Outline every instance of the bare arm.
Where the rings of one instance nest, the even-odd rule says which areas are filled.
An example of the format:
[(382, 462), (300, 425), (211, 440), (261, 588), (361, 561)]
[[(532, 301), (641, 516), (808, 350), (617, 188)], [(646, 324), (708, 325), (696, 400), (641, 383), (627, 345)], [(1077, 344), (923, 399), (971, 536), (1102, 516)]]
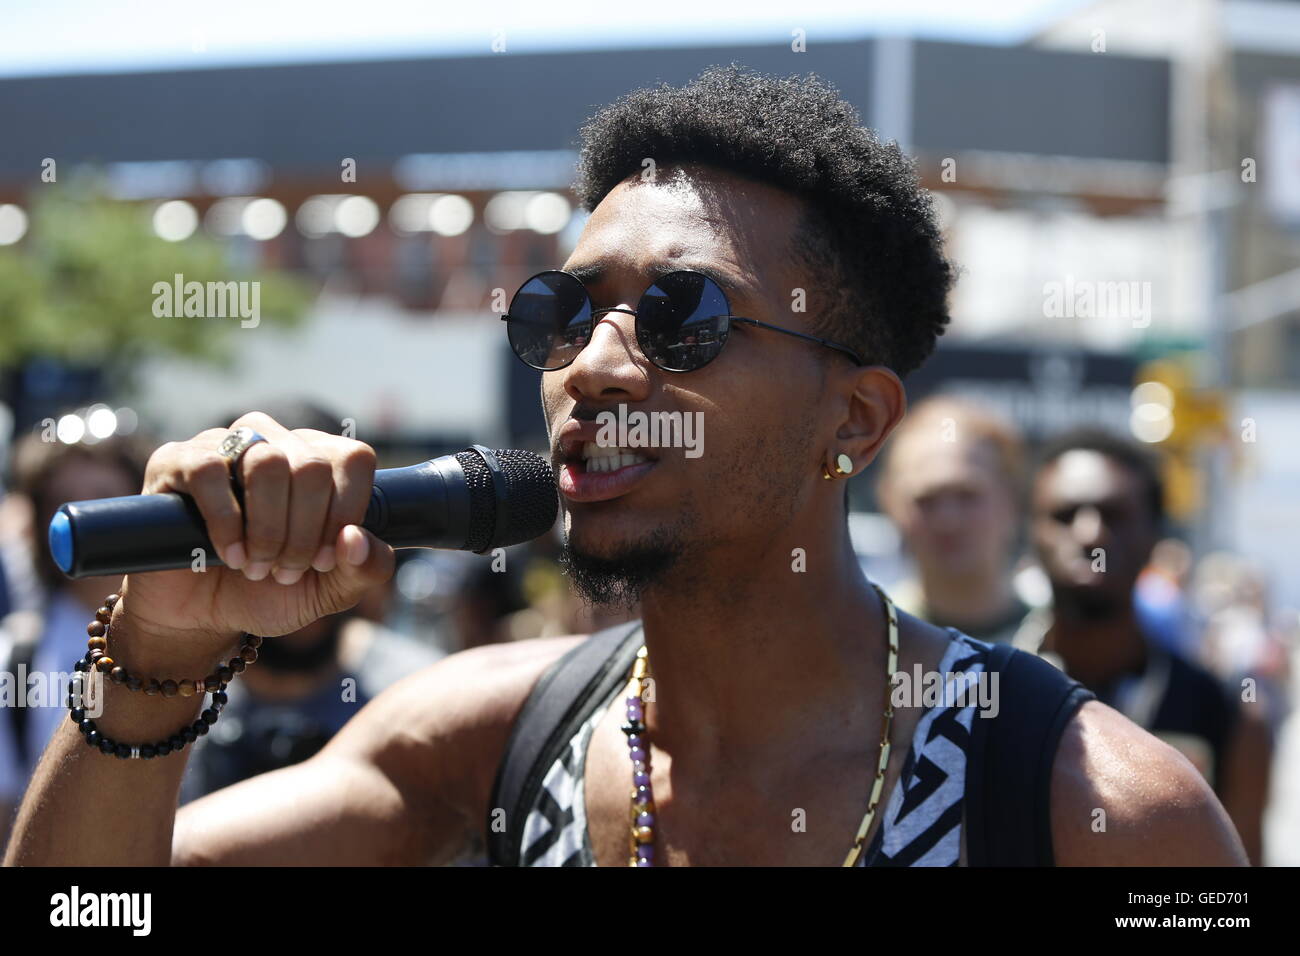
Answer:
[(421, 865), (447, 862), (461, 853), (472, 835), (484, 830), (491, 787), (511, 726), (527, 694), (546, 666), (576, 642), (576, 638), (554, 638), (476, 648), (447, 658), (394, 685), (362, 709), (319, 754), (305, 762), (241, 782), (184, 806), (177, 819), (173, 858), (178, 865)]
[[(165, 865), (169, 862), (172, 820), (175, 813), (181, 777), (189, 750), (150, 760), (122, 760), (90, 747), (70, 720), (62, 722), (40, 760), (20, 806), (4, 861), (6, 865)], [(104, 680), (104, 712), (95, 723), (108, 738), (136, 743), (162, 740), (195, 721), (207, 697), (180, 698), (147, 697)], [(126, 655), (144, 673), (207, 674), (221, 657), (210, 652), (185, 654), (186, 638), (176, 633), (165, 658), (151, 657), (148, 645), (122, 627), (114, 630), (114, 651)]]
[[(302, 765), (249, 781), (187, 807), (180, 828), (175, 828), (180, 781), (189, 749), (159, 758), (118, 760), (90, 747), (70, 720), (60, 727), (44, 754), (20, 807), (5, 862), (32, 865), (166, 865), (172, 861), (174, 835), (178, 860), (198, 863), (425, 862), (450, 852), (482, 812), (508, 727), (544, 663), (565, 645), (558, 641), (500, 646), (450, 658), (375, 700), (319, 756)], [(294, 632), (320, 617), (352, 607), (365, 592), (394, 573), (393, 550), (356, 524), (366, 513), (376, 464), (373, 449), (363, 443), (307, 429), (289, 431), (261, 412), (238, 419), (268, 439), (250, 446), (238, 464), (244, 488), (242, 503), (233, 493), (229, 465), (219, 451), (226, 429), (207, 430), (184, 443), (168, 443), (155, 451), (146, 470), (144, 494), (174, 491), (192, 495), (224, 566), (127, 575), (111, 618), (109, 654), (136, 675), (176, 679), (205, 675), (234, 652), (243, 632), (274, 637)], [(141, 745), (167, 738), (195, 720), (206, 698), (146, 696), (106, 682), (103, 714), (95, 723), (112, 740)]]
[(1051, 793), (1053, 842), (1057, 864), (1080, 866), (1236, 866), (1248, 864), (1243, 848), (1228, 816), (1203, 777), (1181, 754), (1105, 705), (1093, 700), (1083, 705), (1063, 733), (1052, 771)]
[[(455, 857), (486, 820), (488, 796), (508, 732), (526, 695), (547, 665), (576, 642), (572, 637), (482, 647), (449, 657), (403, 680), (369, 703), (311, 760), (237, 783), (176, 810), (180, 780), (189, 751), (147, 761), (119, 760), (91, 750), (69, 722), (52, 741), (30, 786), (6, 861), (10, 865), (365, 865), (441, 863)], [(127, 691), (119, 691), (105, 708), (129, 706)], [(145, 719), (135, 718), (130, 729), (147, 734)], [(160, 718), (156, 737), (176, 728)], [(179, 724), (193, 716), (176, 714), (170, 719)]]

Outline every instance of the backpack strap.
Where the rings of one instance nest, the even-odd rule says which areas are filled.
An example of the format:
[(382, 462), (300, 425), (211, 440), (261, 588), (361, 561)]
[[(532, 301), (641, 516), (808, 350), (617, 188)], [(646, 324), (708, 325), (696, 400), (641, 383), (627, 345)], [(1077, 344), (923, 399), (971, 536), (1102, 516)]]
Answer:
[[(529, 808), (534, 804), (545, 774), (597, 703), (608, 695), (626, 678), (642, 641), (640, 620), (629, 624), (624, 623), (595, 633), (554, 662), (536, 683), (514, 723), (494, 784), (492, 798), (489, 802), (486, 836), (489, 864), (497, 866), (520, 866), (523, 831)], [(501, 821), (494, 810), (504, 807), (505, 819)]]
[(972, 740), (966, 785), (967, 827), (967, 856), (970, 866), (1053, 866), (1050, 793), (1052, 767), (1062, 732), (1081, 704), (1095, 697), (1090, 691), (1045, 660), (1007, 644), (995, 644), (990, 652), (986, 670), (999, 673), (997, 717), (983, 717), (978, 709), (973, 719)]

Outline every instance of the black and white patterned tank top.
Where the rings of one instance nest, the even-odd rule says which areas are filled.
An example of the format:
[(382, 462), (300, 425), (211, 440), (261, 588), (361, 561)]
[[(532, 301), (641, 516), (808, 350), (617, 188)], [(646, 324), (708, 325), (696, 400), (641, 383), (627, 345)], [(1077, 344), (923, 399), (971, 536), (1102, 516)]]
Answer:
[[(978, 702), (971, 693), (958, 693), (959, 687), (984, 670), (990, 646), (949, 628), (952, 639), (937, 669), (946, 682), (938, 704), (928, 707), (916, 727), (897, 785), (893, 789), (882, 820), (859, 866), (957, 866), (960, 856), (967, 761), (973, 720)], [(524, 866), (596, 866), (589, 838), (584, 795), (584, 770), (589, 742), (606, 709), (625, 692), (625, 683), (619, 683), (612, 694), (596, 706), (544, 777), (537, 801), (528, 811), (522, 841)], [(869, 780), (875, 773), (874, 765), (865, 772)]]

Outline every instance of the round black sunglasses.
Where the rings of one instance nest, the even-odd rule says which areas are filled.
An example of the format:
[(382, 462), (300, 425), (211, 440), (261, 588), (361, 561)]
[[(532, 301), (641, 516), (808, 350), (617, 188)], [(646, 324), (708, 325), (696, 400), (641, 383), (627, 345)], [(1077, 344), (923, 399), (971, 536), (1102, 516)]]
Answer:
[(834, 349), (850, 357), (858, 366), (867, 364), (854, 350), (835, 342), (752, 319), (732, 315), (724, 292), (714, 280), (701, 273), (687, 270), (670, 272), (656, 279), (642, 295), (635, 311), (618, 307), (593, 310), (590, 297), (582, 281), (571, 273), (550, 269), (528, 279), (513, 296), (508, 312), (503, 315), (512, 349), (526, 365), (544, 372), (568, 367), (591, 338), (596, 317), (613, 311), (634, 315), (636, 339), (645, 357), (663, 371), (682, 372), (697, 370), (716, 358), (726, 343), (732, 322), (773, 330)]

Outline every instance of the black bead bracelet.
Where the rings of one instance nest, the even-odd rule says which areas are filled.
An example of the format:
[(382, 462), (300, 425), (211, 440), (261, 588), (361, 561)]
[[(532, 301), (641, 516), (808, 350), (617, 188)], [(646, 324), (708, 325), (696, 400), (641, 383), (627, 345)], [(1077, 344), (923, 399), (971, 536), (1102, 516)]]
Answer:
[(223, 682), (211, 691), (211, 705), (201, 713), (196, 721), (182, 728), (170, 737), (152, 744), (133, 745), (112, 740), (99, 731), (93, 719), (87, 717), (81, 704), (83, 675), (92, 669), (93, 665), (85, 659), (79, 659), (74, 666), (74, 687), (70, 689), (67, 701), (71, 720), (78, 728), (89, 746), (96, 748), (102, 753), (124, 759), (150, 759), (156, 756), (161, 757), (180, 750), (208, 732), (210, 726), (216, 722), (228, 699), (225, 689), (227, 685)]

